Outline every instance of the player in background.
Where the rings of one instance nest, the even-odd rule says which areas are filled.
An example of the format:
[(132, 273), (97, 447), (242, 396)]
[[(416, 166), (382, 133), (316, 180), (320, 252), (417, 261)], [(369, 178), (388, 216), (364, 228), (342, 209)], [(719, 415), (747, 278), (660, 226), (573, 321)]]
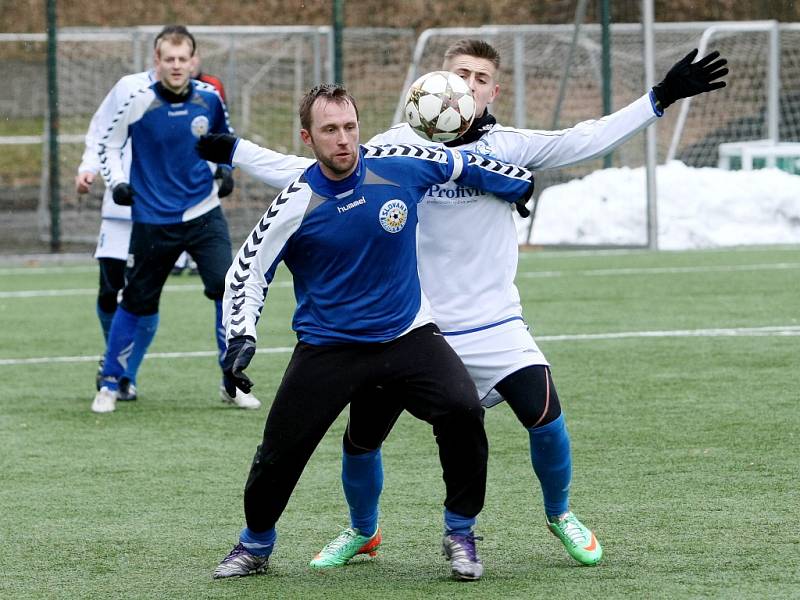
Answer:
[[(430, 300), (435, 321), (467, 367), (486, 408), (505, 400), (528, 433), (531, 464), (542, 491), (547, 528), (562, 541), (569, 555), (585, 566), (598, 563), (603, 549), (594, 534), (570, 511), (569, 492), (572, 470), (571, 445), (548, 362), (536, 344), (523, 317), (518, 290), (514, 284), (518, 258), (518, 244), (512, 209), (492, 196), (452, 183), (430, 187), (419, 208), (419, 271), (423, 290)], [(661, 82), (637, 100), (614, 113), (557, 132), (501, 127), (488, 110), (501, 91), (497, 79), (500, 63), (499, 52), (482, 40), (459, 40), (445, 52), (443, 68), (461, 76), (469, 84), (476, 101), (476, 118), (469, 130), (447, 147), (469, 150), (536, 170), (564, 167), (604, 155), (652, 123), (676, 100), (723, 87), (726, 61), (715, 52), (695, 63), (696, 50), (674, 65)], [(381, 419), (371, 412), (386, 406), (385, 398), (373, 397), (371, 402), (353, 403), (343, 442), (343, 487), (350, 507), (351, 525), (313, 559), (312, 567), (338, 567), (368, 547), (371, 533), (377, 529), (378, 502), (382, 478), (380, 446), (385, 432), (368, 425)], [(226, 136), (209, 136), (201, 142), (201, 153), (225, 163), (232, 156), (232, 164), (267, 182), (276, 175), (271, 168), (289, 158), (242, 140), (236, 145)], [(404, 122), (370, 140), (370, 144), (422, 144), (440, 148), (442, 144), (424, 141)], [(459, 236), (446, 234), (458, 230)]]
[[(106, 187), (102, 201), (100, 230), (94, 256), (99, 260), (99, 286), (96, 310), (105, 342), (118, 304), (119, 293), (124, 286), (124, 274), (128, 251), (132, 223), (130, 207), (118, 205), (113, 202), (111, 189)], [(136, 90), (151, 85), (158, 77), (154, 68), (139, 73), (127, 75), (120, 79), (106, 96), (92, 118), (85, 139), (85, 148), (75, 181), (76, 193), (87, 194), (100, 170), (98, 151), (99, 141), (106, 132), (119, 108)], [(122, 401), (133, 401), (137, 399), (136, 383), (138, 371), (145, 353), (144, 342), (153, 337), (158, 324), (157, 313), (152, 321), (141, 322), (125, 367), (125, 372), (120, 380), (117, 400)], [(154, 52), (163, 36), (177, 32), (191, 35), (184, 26), (165, 26), (154, 39)], [(130, 167), (130, 143), (122, 149), (123, 170), (128, 174)], [(206, 75), (207, 81), (217, 89), (224, 102), (224, 89), (219, 79)], [(176, 262), (176, 267), (185, 268), (190, 258), (186, 252)], [(104, 359), (100, 358), (96, 387), (100, 389)], [(195, 56), (195, 71), (199, 72), (199, 57)], [(220, 189), (220, 198), (225, 196), (225, 189)], [(226, 395), (221, 392), (224, 400), (228, 401)]]
[[(244, 505), (247, 525), (234, 548), (213, 573), (215, 577), (244, 576), (264, 571), (277, 538), (275, 527), (308, 460), (330, 426), (353, 397), (365, 397), (369, 402), (377, 385), (393, 391), (392, 402), (431, 424), (438, 444), (446, 490), (444, 543), (459, 559), (452, 562), (453, 575), (459, 579), (479, 579), (483, 571), (470, 531), (483, 504), (488, 449), (483, 424), (483, 411), (469, 375), (434, 324), (418, 278), (416, 254), (417, 206), (429, 187), (454, 181), (473, 188), (488, 189), (510, 203), (533, 192), (532, 172), (465, 152), (407, 146), (360, 147), (357, 105), (342, 86), (319, 85), (306, 94), (300, 104), (301, 138), (318, 159), (278, 195), (239, 251), (225, 281), (224, 312), (228, 349), (223, 368), (228, 384), (249, 392), (253, 382), (243, 373), (256, 352), (257, 326), (275, 269), (282, 260), (292, 273), (297, 304), (292, 323), (299, 339), (274, 400), (245, 486)], [(373, 549), (381, 542), (378, 529), (368, 542)], [(465, 549), (467, 536), (473, 544)]]
[[(196, 42), (184, 26), (173, 26), (161, 33), (155, 43), (155, 82), (130, 90), (123, 88), (117, 91), (128, 96), (115, 97), (116, 112), (108, 122), (109, 126), (97, 144), (101, 170), (114, 204), (129, 208), (133, 220), (122, 301), (114, 313), (109, 331), (101, 384), (92, 404), (93, 412), (112, 412), (121, 390), (130, 376), (131, 366), (138, 367), (156, 331), (160, 293), (166, 278), (181, 251), (187, 249), (197, 258), (207, 297), (215, 301), (217, 317), (216, 334), (221, 360), (225, 350), (224, 335), (221, 326), (221, 300), (225, 275), (231, 259), (230, 237), (218, 200), (233, 190), (233, 178), (229, 167), (211, 165), (197, 156), (193, 147), (197, 137), (209, 131), (230, 131), (225, 105), (213, 87), (189, 79)], [(252, 395), (238, 394), (232, 397), (221, 387), (222, 400), (244, 408), (256, 408), (261, 405)]]

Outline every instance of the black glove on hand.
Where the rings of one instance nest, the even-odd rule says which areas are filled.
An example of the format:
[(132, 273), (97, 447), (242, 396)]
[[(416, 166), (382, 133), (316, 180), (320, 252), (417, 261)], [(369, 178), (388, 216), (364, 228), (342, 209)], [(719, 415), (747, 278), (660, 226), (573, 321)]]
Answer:
[(255, 384), (243, 372), (249, 365), (256, 351), (256, 342), (251, 336), (237, 336), (228, 341), (227, 349), (222, 362), (223, 380), (226, 391), (231, 397), (235, 396), (237, 388), (248, 394)]
[(535, 182), (533, 177), (531, 177), (530, 185), (524, 196), (520, 198), (516, 201), (514, 205), (518, 214), (523, 218), (526, 218), (530, 216), (530, 210), (526, 207), (527, 201), (533, 196)]
[(196, 143), (195, 148), (201, 158), (219, 164), (225, 164), (230, 165), (234, 148), (237, 138), (229, 134), (208, 134), (200, 137), (198, 142)]
[(230, 168), (223, 166), (218, 166), (214, 175), (214, 179), (219, 179), (218, 197), (223, 198), (231, 194), (235, 184), (232, 171)]
[(717, 60), (720, 54), (717, 50), (712, 52), (697, 62), (692, 63), (699, 50), (695, 49), (671, 67), (662, 81), (653, 87), (653, 91), (662, 111), (677, 100), (724, 87), (727, 85), (724, 81), (713, 81), (728, 74), (728, 69), (723, 67), (728, 63), (725, 58)]
[(113, 188), (112, 195), (114, 203), (124, 206), (131, 206), (134, 202), (134, 192), (132, 187), (127, 183), (120, 183)]

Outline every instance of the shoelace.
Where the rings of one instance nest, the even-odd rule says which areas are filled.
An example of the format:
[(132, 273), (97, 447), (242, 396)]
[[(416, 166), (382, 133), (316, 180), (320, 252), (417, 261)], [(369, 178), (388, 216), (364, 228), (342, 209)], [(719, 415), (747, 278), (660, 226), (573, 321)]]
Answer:
[(460, 534), (451, 534), (451, 539), (458, 543), (455, 549), (451, 552), (454, 559), (464, 558), (464, 554), (469, 561), (474, 562), (478, 561), (475, 543), (476, 540), (482, 540), (482, 537), (471, 534), (464, 535)]
[(250, 554), (243, 545), (244, 544), (239, 543), (234, 547), (226, 558), (226, 560), (235, 558), (246, 553)]
[(323, 552), (336, 552), (350, 542), (357, 535), (353, 529), (346, 529), (338, 536), (323, 548)]
[(574, 545), (578, 546), (586, 543), (587, 541), (580, 527), (575, 522), (575, 517), (571, 515), (562, 520), (564, 524), (563, 529), (565, 534)]

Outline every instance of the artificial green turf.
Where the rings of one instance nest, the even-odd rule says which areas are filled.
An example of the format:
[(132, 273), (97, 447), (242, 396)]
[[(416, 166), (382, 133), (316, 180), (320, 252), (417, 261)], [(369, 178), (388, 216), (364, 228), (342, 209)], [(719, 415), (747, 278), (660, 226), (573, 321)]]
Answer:
[[(44, 364), (0, 365), (0, 538), (0, 597), (5, 598), (513, 598), (800, 598), (800, 460), (797, 456), (800, 335), (557, 340), (553, 335), (800, 325), (800, 247), (689, 252), (524, 253), (518, 283), (528, 317), (550, 362), (566, 414), (574, 451), (573, 508), (604, 544), (605, 558), (597, 568), (583, 568), (572, 562), (544, 526), (540, 495), (529, 465), (527, 436), (505, 405), (487, 411), (486, 424), (491, 447), (488, 495), (478, 528), (487, 575), (478, 584), (453, 583), (439, 551), (443, 486), (430, 427), (404, 414), (383, 449), (386, 478), (381, 518), (385, 542), (378, 558), (322, 574), (306, 567), (313, 554), (347, 522), (339, 481), (341, 417), (316, 451), (279, 525), (280, 539), (267, 576), (213, 582), (209, 574), (234, 543), (243, 521), (242, 488), (267, 409), (251, 412), (222, 407), (217, 395), (219, 376), (214, 356), (145, 360), (139, 378), (141, 398), (109, 415), (92, 415), (94, 360)], [(95, 357), (102, 347), (91, 291), (41, 298), (8, 297), (8, 292), (39, 289), (93, 290), (97, 272), (89, 265), (35, 271), (0, 268), (0, 359), (66, 356)], [(212, 307), (199, 290), (168, 290), (163, 297), (160, 328), (151, 352), (213, 351)], [(292, 347), (290, 287), (272, 288), (260, 327), (259, 347)], [(259, 397), (268, 404), (288, 359), (288, 352), (259, 353), (250, 370)], [(171, 278), (170, 285), (198, 286), (196, 277)]]

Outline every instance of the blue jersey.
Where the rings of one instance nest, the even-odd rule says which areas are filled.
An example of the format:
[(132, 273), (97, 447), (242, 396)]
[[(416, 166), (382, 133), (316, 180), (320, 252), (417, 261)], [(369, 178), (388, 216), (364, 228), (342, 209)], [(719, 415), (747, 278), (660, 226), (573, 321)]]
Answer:
[[(131, 218), (137, 222), (156, 224), (180, 223), (198, 217), (218, 206), (217, 187), (213, 177), (215, 166), (199, 157), (194, 147), (199, 137), (207, 133), (231, 133), (224, 104), (218, 94), (210, 85), (191, 80), (187, 96), (176, 101), (159, 83), (135, 91), (121, 107), (100, 146), (101, 173), (107, 186), (113, 187), (122, 182), (129, 182), (135, 192)], [(129, 138), (133, 144), (129, 178), (123, 169), (121, 153)]]
[(227, 275), (223, 311), (228, 339), (244, 335), (256, 337), (256, 326), (269, 285), (281, 259), (293, 275), (297, 305), (292, 324), (299, 340), (316, 345), (389, 341), (433, 319), (419, 285), (416, 250), (417, 204), (432, 185), (453, 181), (489, 191), (511, 203), (529, 191), (533, 180), (531, 171), (466, 152), (406, 145), (390, 146), (361, 146), (357, 169), (344, 180), (334, 181), (325, 177), (316, 162), (280, 193), (246, 240)]

